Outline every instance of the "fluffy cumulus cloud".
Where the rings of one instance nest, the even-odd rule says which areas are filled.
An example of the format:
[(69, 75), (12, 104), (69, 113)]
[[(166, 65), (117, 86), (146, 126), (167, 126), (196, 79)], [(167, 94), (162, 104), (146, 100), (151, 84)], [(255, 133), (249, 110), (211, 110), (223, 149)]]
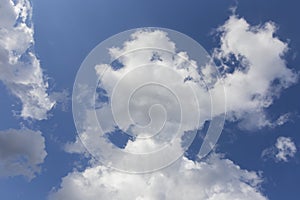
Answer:
[(256, 173), (243, 170), (229, 160), (221, 158), (214, 154), (209, 157), (207, 161), (199, 162), (194, 162), (184, 158), (170, 168), (152, 174), (134, 175), (114, 171), (103, 166), (97, 166), (89, 168), (82, 172), (73, 172), (63, 179), (60, 190), (51, 192), (50, 199), (72, 199), (76, 200), (83, 199), (139, 199), (143, 200), (170, 199), (178, 200), (187, 199), (228, 200), (236, 200), (240, 199), (247, 200), (265, 200), (266, 198), (259, 191), (259, 186), (262, 180), (260, 176)]
[[(96, 106), (86, 106), (74, 115), (79, 116), (82, 120), (74, 120), (81, 125), (80, 139), (93, 154), (110, 161), (114, 160), (113, 165), (122, 165), (122, 163), (130, 163), (108, 145), (107, 135), (122, 131), (131, 135), (135, 140), (127, 143), (125, 150), (133, 154), (145, 154), (149, 152), (154, 152), (166, 146), (171, 147), (164, 151), (166, 159), (163, 160), (153, 155), (151, 162), (148, 156), (147, 160), (153, 167), (142, 162), (138, 168), (142, 170), (162, 167), (157, 162), (166, 162), (162, 165), (169, 164), (168, 160), (181, 156), (184, 152), (182, 137), (188, 131), (192, 132), (200, 128), (211, 116), (210, 94), (204, 84), (200, 85), (201, 77), (197, 70), (197, 63), (189, 57), (188, 53), (178, 48), (165, 31), (161, 30), (144, 29), (135, 32), (128, 36), (124, 42), (113, 47), (109, 46), (107, 53), (113, 63), (96, 63), (95, 70), (100, 80), (97, 90), (98, 94)], [(73, 96), (73, 102), (80, 102), (72, 106), (76, 109), (84, 104), (89, 104), (93, 98), (87, 98), (89, 91), (84, 85), (78, 85)], [(75, 152), (69, 143), (66, 150)], [(97, 115), (97, 120), (94, 116), (94, 107)], [(100, 123), (101, 129), (97, 128)], [(175, 134), (177, 138), (173, 139)], [(91, 77), (83, 77), (88, 79)]]
[[(96, 70), (101, 80), (99, 86), (105, 90), (107, 96), (110, 97), (111, 104), (106, 102), (97, 110), (99, 116), (104, 116), (103, 113), (112, 108), (112, 118), (106, 117), (101, 119), (100, 123), (108, 125), (110, 120), (117, 122), (104, 127), (109, 131), (113, 130), (116, 125), (121, 129), (134, 136), (141, 137), (147, 137), (160, 132), (165, 134), (158, 137), (149, 138), (152, 142), (147, 151), (153, 151), (157, 149), (161, 143), (169, 140), (179, 128), (181, 128), (179, 135), (186, 131), (198, 129), (204, 121), (210, 117), (209, 93), (207, 92), (206, 88), (199, 85), (200, 80), (200, 76), (197, 71), (196, 62), (190, 59), (186, 52), (176, 50), (176, 44), (168, 36), (166, 32), (159, 30), (143, 30), (135, 32), (131, 36), (131, 40), (125, 42), (121, 48), (113, 47), (109, 51), (111, 59), (117, 61), (122, 67), (116, 71), (114, 64), (106, 65), (108, 64), (97, 65)], [(203, 101), (198, 107), (194, 93), (202, 97)], [(199, 110), (202, 109), (202, 118), (199, 126)], [(135, 142), (141, 142), (140, 139)]]
[(279, 137), (276, 142), (275, 145), (269, 148), (265, 149), (262, 153), (263, 160), (264, 159), (269, 159), (269, 158), (273, 159), (277, 162), (287, 162), (292, 158), (294, 157), (297, 151), (297, 148), (295, 144), (291, 138), (287, 137)]
[[(195, 128), (201, 128), (202, 123), (210, 118), (223, 114), (221, 103), (218, 98), (213, 102), (214, 111), (212, 112), (206, 97), (211, 95), (218, 96), (226, 88), (228, 120), (233, 121), (238, 121), (241, 128), (250, 129), (267, 126), (272, 127), (283, 124), (288, 118), (288, 114), (283, 115), (273, 122), (266, 117), (264, 109), (270, 106), (279, 95), (281, 91), (297, 81), (297, 74), (287, 67), (284, 55), (288, 49), (287, 44), (275, 36), (276, 27), (273, 23), (269, 22), (259, 26), (252, 26), (243, 18), (233, 15), (218, 30), (220, 37), (220, 46), (214, 50), (213, 59), (217, 61), (221, 71), (222, 80), (215, 78), (210, 64), (197, 68), (197, 61), (190, 59), (186, 52), (177, 52), (175, 43), (162, 31), (140, 31), (133, 34), (130, 39), (120, 47), (114, 47), (108, 50), (112, 59), (118, 59), (116, 65), (101, 64), (96, 66), (96, 71), (102, 79), (99, 86), (105, 89), (102, 93), (102, 100), (115, 95), (118, 103), (113, 111), (119, 114), (115, 116), (110, 112), (109, 101), (97, 105), (98, 117), (106, 116), (104, 120), (100, 121), (103, 130), (107, 132), (113, 131), (115, 126), (111, 122), (115, 120), (119, 122), (120, 128), (134, 135), (142, 132), (131, 124), (133, 117), (138, 124), (147, 124), (151, 115), (156, 116), (156, 112), (144, 112), (149, 110), (149, 103), (155, 106), (154, 93), (159, 94), (160, 102), (166, 102), (165, 110), (170, 116), (165, 132), (171, 132), (178, 122), (176, 107), (176, 103), (167, 98), (173, 96), (158, 88), (144, 88), (147, 92), (142, 92), (131, 102), (126, 92), (142, 80), (151, 77), (155, 80), (161, 79), (171, 88), (176, 88), (177, 95), (182, 95), (185, 102), (193, 108), (194, 103), (191, 96), (185, 94), (187, 85), (195, 90), (196, 95), (203, 97), (199, 105), (202, 110), (199, 127), (195, 126), (195, 122), (187, 120), (183, 125), (185, 131)], [(205, 160), (191, 161), (184, 157), (180, 158), (175, 164), (157, 172), (140, 175), (127, 174), (115, 171), (102, 165), (93, 165), (81, 172), (77, 171), (72, 172), (63, 178), (60, 188), (53, 190), (50, 196), (51, 199), (190, 199), (228, 200), (241, 199), (268, 199), (260, 192), (260, 184), (262, 180), (259, 173), (251, 172), (242, 169), (231, 161), (214, 153)], [(143, 152), (156, 149), (160, 139), (165, 142), (166, 138), (159, 138), (159, 140), (151, 140), (146, 143), (135, 140), (130, 141), (125, 145), (124, 150), (135, 150)], [(133, 73), (136, 67), (149, 61), (173, 67), (180, 76), (161, 76), (166, 74), (162, 68), (144, 69), (146, 73)], [(275, 144), (278, 151), (276, 158), (284, 160), (288, 156), (294, 155), (296, 151), (290, 141), (285, 139), (281, 139)], [(94, 143), (97, 139), (98, 135), (87, 133), (95, 129), (92, 122), (88, 119), (83, 139)], [(68, 144), (66, 148), (69, 152), (86, 152), (77, 140), (76, 145)], [(145, 46), (149, 47), (154, 44), (172, 53), (145, 50), (134, 51)], [(190, 114), (188, 119), (196, 118), (198, 110), (190, 110), (188, 106), (182, 110)], [(128, 110), (123, 110), (124, 104), (129, 106), (132, 118), (126, 117)], [(206, 84), (202, 87), (198, 85), (202, 75)], [(154, 127), (160, 126), (159, 122), (150, 121)], [(134, 96), (140, 91), (136, 90), (130, 95)], [(147, 128), (146, 137), (151, 130)], [(158, 113), (157, 118), (165, 113)], [(209, 92), (204, 88), (209, 87)], [(151, 63), (147, 66), (151, 68)], [(116, 86), (121, 88), (119, 91)], [(118, 93), (114, 94), (115, 89)], [(127, 52), (136, 52), (133, 54)]]
[[(226, 93), (226, 107), (228, 120), (238, 121), (241, 128), (248, 129), (261, 128), (266, 126), (274, 127), (283, 123), (287, 120), (288, 114), (284, 114), (274, 121), (269, 120), (265, 115), (265, 111), (279, 95), (281, 91), (297, 81), (298, 74), (289, 69), (283, 55), (288, 51), (288, 45), (275, 36), (276, 26), (271, 22), (256, 26), (252, 26), (244, 19), (233, 15), (218, 29), (220, 36), (220, 46), (215, 49), (212, 57), (220, 63), (221, 74), (222, 80), (215, 77), (212, 65), (201, 66), (184, 51), (178, 51), (176, 44), (168, 36), (166, 32), (160, 31), (139, 31), (132, 34), (130, 40), (124, 43), (122, 47), (113, 47), (109, 49), (111, 60), (117, 61), (118, 65), (108, 64), (96, 65), (96, 71), (101, 78), (100, 85), (105, 91), (111, 102), (102, 104), (97, 110), (98, 116), (108, 116), (100, 120), (100, 125), (104, 125), (104, 132), (113, 131), (116, 125), (124, 131), (129, 132), (133, 135), (143, 134), (147, 136), (148, 132), (159, 130), (162, 125), (160, 117), (166, 112), (167, 116), (162, 132), (167, 133), (164, 138), (155, 138), (154, 144), (158, 144), (162, 141), (168, 141), (180, 123), (182, 132), (201, 128), (204, 122), (214, 117), (224, 113), (222, 94), (225, 87)], [(151, 81), (167, 86), (180, 101), (176, 101), (168, 90), (152, 86), (135, 87)], [(161, 104), (165, 110), (155, 109), (148, 109), (156, 103)], [(172, 72), (168, 71), (163, 67), (152, 67), (152, 65), (167, 66), (172, 66)], [(148, 125), (147, 127), (142, 129), (135, 125)], [(203, 78), (207, 85), (200, 85)], [(197, 95), (199, 99), (193, 98), (193, 93)], [(111, 114), (107, 114), (111, 108), (113, 109)], [(199, 111), (201, 111), (200, 119), (198, 120)], [(157, 145), (151, 145), (156, 150)], [(140, 50), (146, 45), (147, 49)], [(151, 123), (149, 123), (149, 115), (151, 119)], [(108, 123), (116, 120), (116, 123)], [(163, 52), (156, 49), (163, 49)], [(209, 98), (213, 96), (219, 98)], [(180, 105), (181, 109), (176, 109)]]
[[(281, 91), (297, 81), (297, 74), (288, 68), (286, 61), (284, 59), (284, 55), (288, 49), (287, 44), (275, 36), (276, 26), (271, 21), (258, 26), (251, 26), (244, 18), (240, 18), (234, 15), (227, 20), (225, 24), (217, 30), (222, 34), (220, 39), (221, 45), (214, 51), (214, 57), (221, 62), (223, 80), (227, 93), (227, 105), (228, 115), (231, 120), (241, 120), (240, 126), (249, 130), (256, 127), (270, 126), (274, 126), (273, 122), (269, 121), (265, 116), (264, 109), (270, 106), (276, 97), (278, 97)], [(280, 125), (286, 115), (283, 115), (274, 123)]]
[(34, 40), (33, 36), (34, 32), (32, 23), (31, 22), (31, 18), (32, 8), (29, 0), (1, 0), (0, 13), (0, 80), (6, 85), (10, 92), (20, 100), (22, 104), (21, 117), (26, 118), (30, 118), (39, 120), (47, 118), (47, 113), (55, 104), (54, 100), (51, 100), (47, 92), (48, 84), (43, 74), (39, 61), (35, 55), (33, 50)]
[(0, 176), (5, 177), (16, 176), (21, 175), (25, 176), (29, 179), (34, 178), (36, 174), (40, 172), (40, 165), (44, 160), (47, 154), (45, 150), (45, 140), (40, 131), (34, 131), (27, 129), (16, 130), (14, 129), (8, 129), (10, 130), (0, 131)]

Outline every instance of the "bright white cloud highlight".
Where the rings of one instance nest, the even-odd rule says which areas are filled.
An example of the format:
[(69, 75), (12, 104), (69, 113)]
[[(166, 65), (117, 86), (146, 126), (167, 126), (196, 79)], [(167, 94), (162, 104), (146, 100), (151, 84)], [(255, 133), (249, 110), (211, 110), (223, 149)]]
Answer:
[(34, 178), (36, 174), (40, 172), (40, 164), (42, 164), (47, 154), (45, 150), (45, 140), (40, 131), (34, 131), (27, 129), (16, 130), (14, 129), (8, 129), (10, 130), (0, 131), (0, 176), (4, 177), (8, 177), (21, 175), (25, 176), (29, 179)]
[(69, 199), (79, 200), (84, 199), (92, 200), (97, 199), (148, 200), (159, 200), (168, 199), (180, 200), (184, 199), (197, 200), (201, 199), (212, 200), (267, 200), (259, 191), (261, 181), (261, 177), (256, 173), (243, 170), (229, 160), (223, 159), (216, 155), (211, 155), (207, 161), (199, 162), (194, 162), (184, 158), (170, 168), (151, 174), (135, 175), (118, 172), (107, 168), (103, 166), (97, 166), (89, 168), (82, 172), (72, 172), (62, 180), (61, 187), (58, 191), (51, 191), (50, 199), (60, 200)]
[(47, 118), (47, 112), (54, 106), (55, 102), (51, 100), (47, 92), (48, 84), (43, 74), (39, 61), (35, 55), (33, 50), (34, 40), (33, 36), (34, 32), (31, 22), (31, 16), (32, 10), (30, 1), (26, 0), (18, 0), (14, 1), (10, 0), (1, 0), (0, 13), (0, 80), (5, 84), (12, 94), (19, 98), (22, 103), (21, 117), (26, 118), (30, 118), (40, 120)]

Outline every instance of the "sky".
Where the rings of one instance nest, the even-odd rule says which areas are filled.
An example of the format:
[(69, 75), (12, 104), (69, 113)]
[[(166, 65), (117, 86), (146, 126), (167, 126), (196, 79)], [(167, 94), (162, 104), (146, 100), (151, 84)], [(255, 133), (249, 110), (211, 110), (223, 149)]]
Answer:
[(300, 180), (300, 136), (299, 75), (300, 29), (298, 25), (299, 14), (297, 1), (237, 0), (169, 1), (119, 1), (67, 0), (63, 1), (11, 0), (0, 0), (0, 199), (54, 199), (139, 199), (149, 199), (258, 200), (298, 200)]

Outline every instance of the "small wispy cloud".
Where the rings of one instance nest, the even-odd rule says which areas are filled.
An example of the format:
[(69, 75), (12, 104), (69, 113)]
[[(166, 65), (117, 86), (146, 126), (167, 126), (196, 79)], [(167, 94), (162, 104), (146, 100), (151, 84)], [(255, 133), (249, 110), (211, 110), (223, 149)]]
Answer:
[(279, 137), (276, 142), (275, 145), (266, 149), (262, 152), (262, 157), (264, 160), (271, 159), (275, 160), (277, 162), (287, 162), (294, 157), (297, 151), (297, 148), (294, 142), (291, 138), (287, 137)]

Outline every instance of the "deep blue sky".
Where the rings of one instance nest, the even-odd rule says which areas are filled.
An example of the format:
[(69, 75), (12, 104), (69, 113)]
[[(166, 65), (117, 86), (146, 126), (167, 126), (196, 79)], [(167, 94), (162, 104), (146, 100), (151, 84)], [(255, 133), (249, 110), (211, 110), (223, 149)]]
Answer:
[[(33, 20), (35, 31), (35, 50), (45, 72), (49, 76), (52, 90), (59, 90), (66, 89), (71, 92), (76, 73), (85, 57), (98, 43), (115, 34), (133, 28), (154, 26), (173, 29), (186, 34), (196, 40), (210, 52), (219, 43), (211, 34), (214, 29), (223, 24), (231, 14), (230, 7), (237, 5), (237, 14), (253, 25), (263, 23), (270, 20), (275, 22), (279, 26), (278, 37), (288, 42), (291, 49), (287, 56), (288, 65), (299, 71), (300, 67), (300, 29), (299, 24), (300, 14), (299, 9), (300, 3), (294, 0), (280, 1), (253, 0), (241, 1), (237, 3), (233, 0), (224, 1), (220, 0), (190, 1), (171, 0), (167, 1), (154, 0), (150, 1), (138, 1), (131, 0), (127, 1), (59, 0), (43, 1), (33, 0)], [(267, 128), (255, 131), (242, 131), (234, 124), (227, 124), (218, 144), (218, 150), (243, 168), (262, 172), (266, 180), (263, 186), (263, 192), (272, 200), (298, 200), (300, 196), (299, 188), (300, 182), (300, 157), (298, 152), (295, 158), (288, 163), (276, 163), (271, 160), (265, 161), (261, 160), (261, 152), (266, 148), (274, 144), (278, 136), (288, 136), (293, 138), (296, 144), (300, 144), (299, 132), (300, 128), (299, 106), (300, 98), (299, 92), (300, 86), (296, 85), (284, 91), (280, 97), (269, 110), (270, 118), (275, 118), (282, 113), (293, 112), (292, 121), (275, 129)], [(46, 139), (46, 146), (48, 154), (42, 169), (42, 173), (29, 183), (23, 177), (0, 179), (0, 194), (3, 199), (44, 199), (52, 187), (59, 185), (62, 177), (66, 176), (73, 169), (75, 161), (79, 160), (79, 156), (65, 153), (62, 148), (65, 142), (74, 140), (76, 136), (70, 105), (66, 112), (58, 109), (52, 111), (53, 117), (46, 121), (37, 122), (33, 125), (20, 119), (16, 120), (11, 115), (11, 102), (14, 97), (9, 96), (1, 101), (1, 113), (7, 113), (8, 118), (2, 119), (1, 129), (18, 128), (23, 123), (34, 129), (40, 129)], [(0, 83), (0, 93), (6, 92), (4, 87)]]

